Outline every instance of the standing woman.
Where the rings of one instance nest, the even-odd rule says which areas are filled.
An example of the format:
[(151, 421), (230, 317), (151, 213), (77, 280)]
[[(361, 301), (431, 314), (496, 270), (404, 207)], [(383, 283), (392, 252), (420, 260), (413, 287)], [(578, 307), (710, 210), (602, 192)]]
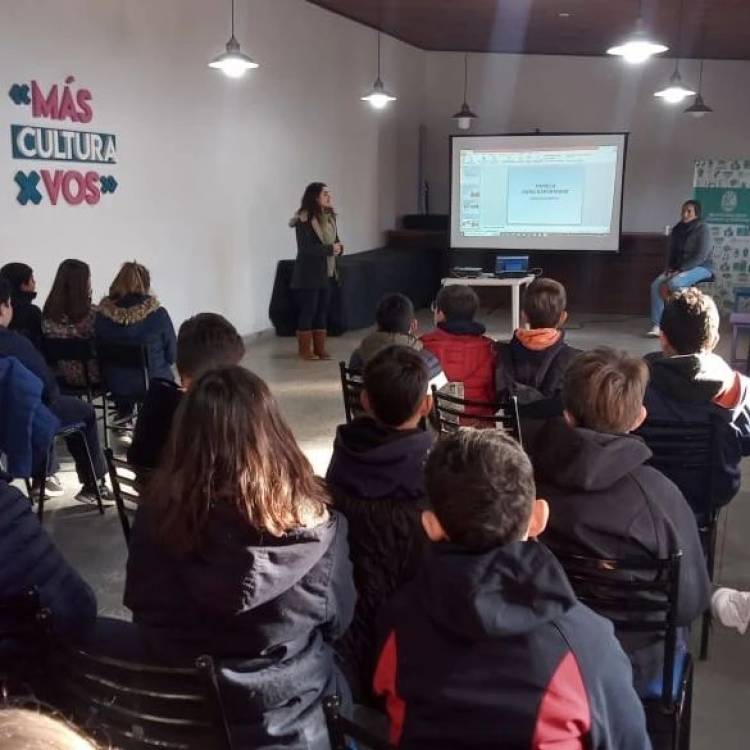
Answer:
[(297, 338), (300, 358), (304, 360), (331, 359), (326, 347), (328, 309), (333, 288), (337, 280), (336, 260), (343, 252), (343, 246), (339, 240), (331, 192), (323, 182), (313, 182), (305, 189), (299, 209), (290, 221), (290, 226), (295, 229), (297, 245), (297, 256), (293, 273), (291, 287), (296, 293), (298, 308)]
[(712, 278), (711, 237), (707, 226), (701, 219), (701, 204), (695, 200), (688, 200), (683, 204), (681, 212), (681, 221), (674, 226), (670, 234), (669, 251), (666, 270), (654, 279), (651, 286), (651, 319), (653, 327), (647, 335), (655, 337), (660, 336), (660, 324), (665, 301), (671, 293)]

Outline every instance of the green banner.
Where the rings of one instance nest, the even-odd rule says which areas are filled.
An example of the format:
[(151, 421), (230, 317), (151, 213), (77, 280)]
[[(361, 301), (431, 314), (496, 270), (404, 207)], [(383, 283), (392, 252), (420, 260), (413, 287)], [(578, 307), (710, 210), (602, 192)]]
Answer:
[(713, 187), (695, 187), (695, 197), (702, 205), (702, 219), (709, 224), (750, 224), (750, 188), (743, 187), (739, 188)]

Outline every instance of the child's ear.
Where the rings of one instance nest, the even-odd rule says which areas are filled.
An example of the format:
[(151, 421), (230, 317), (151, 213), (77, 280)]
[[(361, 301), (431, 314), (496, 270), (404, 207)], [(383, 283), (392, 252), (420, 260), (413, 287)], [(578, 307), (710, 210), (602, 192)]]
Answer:
[(373, 414), (368, 394), (363, 388), (360, 393), (360, 402), (364, 410), (368, 415), (373, 416)]
[(422, 512), (421, 519), (423, 528), (430, 541), (435, 542), (448, 541), (449, 539), (436, 515), (432, 511), (426, 510)]
[(641, 406), (638, 416), (629, 431), (632, 432), (636, 430), (643, 424), (647, 417), (648, 413), (644, 405)]
[(431, 393), (427, 393), (423, 398), (418, 410), (419, 417), (427, 417), (431, 413), (433, 406), (433, 398)]
[(571, 427), (576, 427), (577, 423), (573, 415), (567, 410), (563, 410), (563, 416), (566, 423)]
[(532, 511), (527, 534), (528, 538), (535, 538), (541, 535), (546, 528), (549, 518), (549, 506), (546, 500), (542, 499), (536, 499), (533, 504)]
[(412, 336), (416, 337), (416, 336), (418, 329), (418, 321), (415, 317), (411, 322), (409, 331)]
[(568, 319), (568, 312), (564, 310), (561, 314), (557, 324), (556, 328), (560, 329), (563, 328)]

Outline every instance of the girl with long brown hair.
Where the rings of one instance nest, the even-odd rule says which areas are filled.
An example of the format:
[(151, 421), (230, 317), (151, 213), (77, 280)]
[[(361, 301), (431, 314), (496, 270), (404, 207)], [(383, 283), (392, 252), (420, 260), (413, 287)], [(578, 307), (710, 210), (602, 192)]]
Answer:
[(222, 686), (237, 747), (328, 748), (321, 702), (324, 695), (347, 688), (335, 669), (331, 643), (346, 630), (351, 620), (355, 596), (344, 519), (328, 507), (328, 494), (298, 446), (266, 384), (259, 377), (237, 366), (205, 372), (186, 394), (178, 409), (164, 460), (150, 483), (132, 530), (124, 600), (151, 647), (165, 658), (193, 658), (203, 653), (216, 657), (227, 680)]
[[(66, 259), (59, 265), (53, 284), (42, 311), (42, 333), (44, 338), (61, 339), (94, 339), (94, 325), (97, 309), (92, 303), (91, 273), (88, 264), (83, 261), (75, 259)], [(58, 373), (71, 386), (86, 386), (86, 380), (81, 363), (77, 361), (59, 361), (57, 365)], [(96, 384), (99, 380), (98, 363), (93, 359), (87, 363), (89, 381)]]

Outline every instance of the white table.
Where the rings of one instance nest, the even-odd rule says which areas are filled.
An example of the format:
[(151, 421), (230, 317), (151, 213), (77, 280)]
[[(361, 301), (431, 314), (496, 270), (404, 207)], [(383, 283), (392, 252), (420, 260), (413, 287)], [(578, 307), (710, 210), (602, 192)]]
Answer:
[(512, 325), (514, 331), (520, 327), (520, 291), (522, 286), (530, 284), (537, 276), (530, 274), (526, 276), (517, 278), (497, 278), (493, 276), (465, 277), (451, 277), (443, 278), (441, 282), (442, 286), (457, 285), (465, 285), (475, 287), (510, 287), (512, 295)]

